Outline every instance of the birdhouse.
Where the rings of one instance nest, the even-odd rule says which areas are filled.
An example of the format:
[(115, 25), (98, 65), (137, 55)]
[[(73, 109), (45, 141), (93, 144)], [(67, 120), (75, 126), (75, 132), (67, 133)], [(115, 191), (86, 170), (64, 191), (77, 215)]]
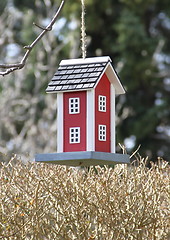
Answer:
[(115, 154), (115, 99), (116, 95), (124, 94), (125, 91), (116, 72), (112, 66), (110, 57), (92, 57), (94, 58), (78, 59), (62, 60), (57, 71), (48, 86), (46, 90), (47, 93), (57, 93), (57, 153), (37, 154), (35, 158), (37, 162), (46, 162), (76, 166), (102, 165), (120, 163), (129, 163), (129, 155), (119, 154)]

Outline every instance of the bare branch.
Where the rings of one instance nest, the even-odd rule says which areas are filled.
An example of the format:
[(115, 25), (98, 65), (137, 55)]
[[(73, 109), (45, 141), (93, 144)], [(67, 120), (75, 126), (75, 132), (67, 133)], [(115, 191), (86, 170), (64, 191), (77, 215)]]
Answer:
[(64, 5), (65, 1), (66, 0), (62, 0), (62, 1), (56, 13), (48, 25), (44, 28), (34, 23), (36, 26), (43, 30), (31, 44), (27, 46), (24, 46), (24, 49), (26, 49), (26, 53), (25, 54), (20, 62), (21, 63), (9, 64), (0, 64), (0, 68), (3, 69), (7, 69), (4, 71), (0, 72), (0, 75), (3, 76), (10, 74), (10, 73), (23, 68), (24, 67), (29, 55), (34, 47), (48, 31), (51, 31), (53, 26), (57, 19)]
[(33, 25), (34, 25), (42, 30), (45, 30), (45, 28), (41, 26), (36, 23), (33, 23)]

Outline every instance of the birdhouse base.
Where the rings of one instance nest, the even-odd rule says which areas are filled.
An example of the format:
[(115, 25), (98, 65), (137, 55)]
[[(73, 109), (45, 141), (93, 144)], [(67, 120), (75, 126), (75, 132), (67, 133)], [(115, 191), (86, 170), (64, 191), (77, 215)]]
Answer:
[(56, 153), (38, 154), (34, 157), (36, 162), (49, 163), (60, 165), (75, 166), (73, 167), (80, 166), (86, 166), (105, 165), (125, 164), (131, 163), (130, 162), (130, 160), (129, 155), (125, 154), (110, 153), (104, 152), (86, 151), (84, 151), (80, 152), (68, 152)]

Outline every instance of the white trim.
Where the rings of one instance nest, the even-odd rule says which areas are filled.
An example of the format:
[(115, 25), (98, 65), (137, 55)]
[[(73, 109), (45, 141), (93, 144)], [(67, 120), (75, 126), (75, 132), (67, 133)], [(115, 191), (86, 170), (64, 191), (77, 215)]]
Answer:
[(106, 106), (107, 104), (106, 103), (107, 99), (106, 101), (106, 96), (102, 95), (98, 95), (98, 111), (101, 112), (106, 112)]
[(91, 91), (87, 91), (87, 107), (86, 128), (86, 151), (94, 151), (95, 149), (95, 92), (93, 88)]
[(115, 89), (115, 94), (125, 94), (125, 90), (121, 83), (117, 74), (114, 69), (110, 63), (109, 62), (106, 68), (106, 74), (109, 80), (114, 87)]
[(107, 138), (106, 133), (107, 130), (106, 127), (107, 129), (106, 125), (99, 124), (98, 127), (98, 140), (101, 141), (106, 141), (106, 136)]
[(80, 143), (80, 133), (81, 135), (80, 131), (80, 127), (70, 127), (69, 130), (69, 143), (71, 144), (75, 144)]
[(58, 93), (57, 96), (57, 152), (59, 153), (63, 152), (63, 134), (64, 136), (63, 128), (63, 93)]
[(82, 64), (97, 63), (103, 62), (107, 62), (111, 61), (110, 57), (108, 56), (104, 56), (102, 57), (96, 57), (88, 58), (82, 59), (84, 58), (74, 59), (63, 60), (60, 62), (60, 66), (67, 65)]
[(110, 105), (111, 103), (110, 109), (111, 107), (111, 121), (110, 125), (111, 123), (110, 129), (111, 127), (111, 135), (110, 133), (111, 140), (110, 138), (111, 142), (111, 153), (115, 153), (115, 144), (116, 140), (115, 127), (115, 90), (112, 84), (111, 85), (111, 89), (110, 87), (111, 95), (111, 101)]
[(104, 72), (107, 76), (109, 81), (110, 81), (111, 85), (113, 85), (115, 89), (115, 93), (118, 95), (123, 94), (125, 94), (125, 90), (121, 83), (117, 74), (112, 66), (110, 62), (109, 62), (104, 69), (102, 73), (99, 78), (98, 77), (97, 83), (96, 83), (94, 88), (96, 88), (99, 82), (103, 76)]
[(79, 114), (80, 112), (80, 99), (81, 98), (77, 97), (72, 98), (74, 97), (70, 98), (69, 99), (69, 114)]
[(94, 88), (84, 88), (82, 89), (75, 89), (71, 90), (73, 89), (69, 90), (65, 90), (55, 91), (48, 91), (50, 92), (46, 91), (46, 93), (50, 94), (57, 93), (58, 94), (59, 93), (72, 92), (86, 91), (90, 91)]

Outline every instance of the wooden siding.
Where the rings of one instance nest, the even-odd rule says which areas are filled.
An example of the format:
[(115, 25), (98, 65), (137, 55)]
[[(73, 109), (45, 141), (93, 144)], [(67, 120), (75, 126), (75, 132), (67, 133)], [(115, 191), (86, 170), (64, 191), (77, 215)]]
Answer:
[[(64, 95), (63, 104), (63, 109), (64, 115), (63, 119), (64, 133), (64, 140), (63, 138), (64, 143), (64, 147), (63, 151), (65, 152), (82, 151), (86, 151), (86, 91), (81, 91), (77, 92), (66, 92), (62, 95)], [(69, 114), (69, 98), (80, 98), (80, 112), (77, 114)], [(69, 141), (70, 133), (69, 129), (75, 127), (80, 127), (80, 143), (70, 143)]]
[[(111, 117), (110, 114), (110, 102), (111, 98), (110, 93), (110, 83), (108, 79), (106, 74), (103, 74), (103, 75), (101, 79), (96, 87), (95, 92), (95, 151), (104, 152), (111, 152), (111, 139), (110, 133), (111, 135), (110, 122)], [(101, 95), (106, 96), (106, 112), (102, 112), (98, 110), (98, 96)], [(100, 125), (106, 125), (106, 141), (99, 141), (98, 136), (98, 126)]]

